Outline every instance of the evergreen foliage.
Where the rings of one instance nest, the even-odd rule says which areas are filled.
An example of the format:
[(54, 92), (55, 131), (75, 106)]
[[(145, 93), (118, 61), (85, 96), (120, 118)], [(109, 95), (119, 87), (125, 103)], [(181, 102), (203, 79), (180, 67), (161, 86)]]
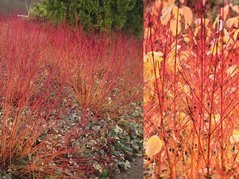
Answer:
[(142, 26), (143, 22), (142, 18), (143, 8), (143, 0), (80, 0), (43, 0), (39, 3), (33, 3), (30, 10), (30, 16), (39, 18), (44, 20), (49, 20), (54, 23), (57, 23), (66, 21), (73, 25), (79, 24), (83, 26), (85, 30), (111, 31), (112, 30), (126, 30), (132, 33), (137, 35), (141, 35), (143, 27)]

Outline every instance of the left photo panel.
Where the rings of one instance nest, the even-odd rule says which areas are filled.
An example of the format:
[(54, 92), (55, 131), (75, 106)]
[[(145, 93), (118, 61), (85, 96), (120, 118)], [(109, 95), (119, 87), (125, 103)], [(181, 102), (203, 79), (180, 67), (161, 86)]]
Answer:
[(143, 7), (144, 0), (86, 0), (0, 0), (0, 178), (72, 178), (139, 179), (143, 178), (143, 62)]

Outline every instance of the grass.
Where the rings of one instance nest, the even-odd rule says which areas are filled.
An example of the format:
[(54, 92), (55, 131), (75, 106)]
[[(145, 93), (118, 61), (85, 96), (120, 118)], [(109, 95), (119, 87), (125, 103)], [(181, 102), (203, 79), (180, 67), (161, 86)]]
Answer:
[[(133, 152), (140, 155), (142, 124), (142, 111), (140, 103), (142, 92), (140, 87), (142, 78), (138, 75), (141, 69), (141, 40), (121, 33), (105, 34), (94, 33), (86, 34), (80, 29), (72, 29), (64, 24), (56, 26), (50, 24), (12, 18), (0, 18), (0, 81), (1, 85), (0, 94), (0, 141), (0, 170), (1, 176), (37, 178), (48, 177), (65, 177), (76, 178), (88, 176), (112, 175), (113, 168), (121, 168), (136, 156)], [(132, 137), (135, 143), (129, 143)], [(118, 140), (123, 146), (118, 146)], [(100, 157), (104, 155), (104, 161)], [(132, 151), (132, 155), (127, 154)], [(122, 161), (118, 165), (117, 161)]]

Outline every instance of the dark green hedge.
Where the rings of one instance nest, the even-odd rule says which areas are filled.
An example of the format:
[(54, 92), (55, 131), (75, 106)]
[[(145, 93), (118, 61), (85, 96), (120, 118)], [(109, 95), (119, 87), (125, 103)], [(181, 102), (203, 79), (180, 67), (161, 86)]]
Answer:
[(141, 35), (143, 27), (143, 0), (42, 0), (41, 3), (33, 3), (31, 7), (29, 12), (30, 16), (34, 17), (38, 17), (42, 19), (46, 19), (56, 23), (67, 21), (73, 25), (75, 25), (77, 20), (79, 24), (83, 26), (87, 30), (93, 29), (101, 31), (122, 30), (126, 30), (137, 35)]

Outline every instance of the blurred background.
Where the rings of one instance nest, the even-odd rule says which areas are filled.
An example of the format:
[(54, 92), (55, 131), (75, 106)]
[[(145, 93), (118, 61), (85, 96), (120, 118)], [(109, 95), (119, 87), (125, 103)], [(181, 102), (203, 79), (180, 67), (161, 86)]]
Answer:
[(32, 0), (0, 0), (0, 13), (6, 15), (13, 14), (11, 13), (17, 14), (15, 13), (19, 14), (22, 14), (27, 15), (27, 12), (29, 7)]

